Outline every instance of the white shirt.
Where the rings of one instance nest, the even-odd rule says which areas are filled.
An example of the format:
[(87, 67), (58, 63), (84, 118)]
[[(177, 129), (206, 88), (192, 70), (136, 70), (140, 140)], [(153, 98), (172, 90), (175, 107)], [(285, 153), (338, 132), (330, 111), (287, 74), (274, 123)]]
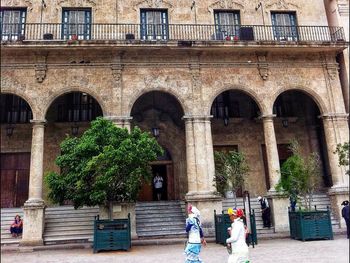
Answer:
[(154, 185), (154, 187), (158, 189), (163, 187), (163, 178), (161, 176), (157, 176), (153, 179)]

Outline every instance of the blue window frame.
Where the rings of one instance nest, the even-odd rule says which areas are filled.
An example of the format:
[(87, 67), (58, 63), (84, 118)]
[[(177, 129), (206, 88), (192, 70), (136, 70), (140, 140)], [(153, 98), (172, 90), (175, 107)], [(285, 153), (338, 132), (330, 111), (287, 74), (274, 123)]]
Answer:
[(26, 9), (22, 8), (12, 8), (10, 9), (1, 9), (0, 16), (0, 20), (1, 24), (0, 29), (1, 40), (15, 40), (19, 39), (20, 36), (24, 36), (25, 34), (26, 11)]
[(62, 39), (74, 39), (76, 35), (78, 40), (87, 40), (91, 39), (91, 8), (86, 8), (82, 9), (63, 9), (62, 18)]
[(295, 12), (271, 12), (271, 18), (272, 22), (274, 39), (278, 41), (297, 41), (298, 39), (297, 23), (296, 14)]
[(216, 34), (214, 39), (218, 40), (222, 40), (227, 37), (234, 39), (235, 37), (239, 37), (240, 25), (240, 15), (239, 11), (215, 10), (217, 11), (214, 11), (214, 15)]
[(168, 31), (168, 15), (167, 10), (161, 9), (141, 9), (141, 39), (146, 40), (166, 40), (169, 38)]

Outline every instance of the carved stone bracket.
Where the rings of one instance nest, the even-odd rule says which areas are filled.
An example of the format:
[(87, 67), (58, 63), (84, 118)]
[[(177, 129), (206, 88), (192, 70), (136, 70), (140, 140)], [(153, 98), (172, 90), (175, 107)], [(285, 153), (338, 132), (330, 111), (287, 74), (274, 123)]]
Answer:
[(37, 53), (36, 55), (37, 63), (35, 66), (35, 76), (38, 83), (42, 83), (46, 77), (47, 65), (46, 61), (47, 55), (46, 53)]
[(133, 5), (133, 9), (136, 10), (137, 10), (142, 7), (149, 8), (166, 8), (170, 9), (170, 12), (174, 11), (173, 10), (173, 5), (167, 1), (163, 0), (137, 0), (135, 4)]
[(122, 72), (123, 67), (122, 66), (121, 64), (111, 64), (112, 74), (114, 78), (115, 81), (118, 82), (121, 80)]
[(327, 64), (326, 67), (327, 72), (329, 77), (331, 80), (335, 80), (338, 74), (338, 66), (333, 64)]
[(35, 73), (36, 79), (38, 83), (42, 83), (46, 76), (47, 67), (46, 64), (38, 64), (36, 65), (35, 66)]
[(261, 77), (263, 80), (267, 80), (269, 73), (269, 65), (266, 59), (266, 53), (257, 53), (258, 65), (257, 63), (258, 67), (259, 73)]

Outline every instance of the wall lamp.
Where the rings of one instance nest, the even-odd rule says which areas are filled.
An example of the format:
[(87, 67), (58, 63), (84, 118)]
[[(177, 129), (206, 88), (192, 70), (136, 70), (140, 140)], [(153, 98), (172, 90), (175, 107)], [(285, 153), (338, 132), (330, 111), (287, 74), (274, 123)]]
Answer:
[(10, 124), (6, 127), (6, 136), (11, 137), (13, 134), (14, 126)]

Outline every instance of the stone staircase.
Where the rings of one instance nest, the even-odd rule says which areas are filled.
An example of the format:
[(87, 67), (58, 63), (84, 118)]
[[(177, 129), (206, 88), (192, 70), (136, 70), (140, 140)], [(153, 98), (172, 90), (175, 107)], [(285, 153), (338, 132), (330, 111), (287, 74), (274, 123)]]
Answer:
[(68, 243), (89, 242), (93, 241), (93, 230), (94, 218), (99, 212), (99, 207), (85, 207), (75, 210), (73, 206), (60, 206), (58, 207), (50, 207), (46, 208), (45, 213), (45, 219), (44, 242), (45, 245), (50, 244)]
[(137, 202), (135, 210), (136, 210), (136, 231), (139, 238), (153, 238), (176, 237), (186, 237), (185, 226), (185, 217), (183, 209), (183, 204), (179, 201), (161, 201), (157, 202)]
[(12, 223), (14, 220), (14, 218), (17, 214), (21, 216), (22, 220), (23, 218), (23, 209), (21, 208), (1, 208), (1, 245), (5, 245), (18, 244), (21, 239), (20, 237), (16, 238), (12, 237), (10, 231), (10, 227)]
[[(253, 209), (255, 214), (257, 232), (258, 238), (262, 238), (261, 237), (273, 235), (275, 233), (274, 228), (275, 227), (268, 228), (264, 228), (263, 225), (262, 216), (260, 208), (260, 204), (257, 202), (257, 198), (251, 198), (251, 209)], [(223, 210), (226, 214), (228, 207), (234, 208), (234, 199), (232, 198), (227, 198), (222, 201)], [(237, 198), (237, 207), (244, 209), (243, 198)]]

